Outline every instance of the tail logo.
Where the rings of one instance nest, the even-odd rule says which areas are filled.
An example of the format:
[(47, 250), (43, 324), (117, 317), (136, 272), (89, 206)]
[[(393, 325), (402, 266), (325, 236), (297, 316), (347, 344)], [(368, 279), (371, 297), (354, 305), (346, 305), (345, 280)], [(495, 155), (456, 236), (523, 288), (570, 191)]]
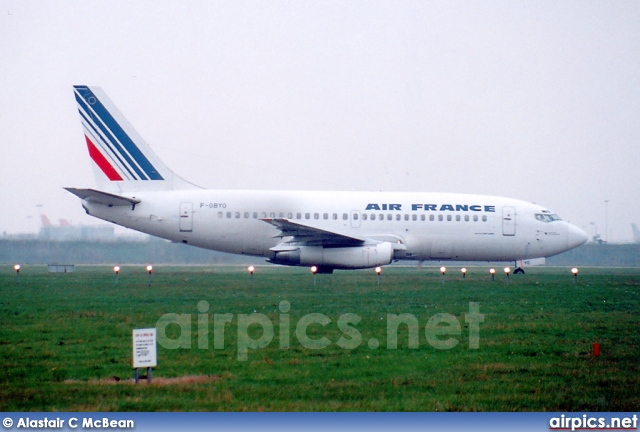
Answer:
[(81, 118), (90, 157), (111, 181), (138, 180), (164, 180), (160, 174), (135, 143), (131, 137), (105, 106), (88, 86), (74, 86), (76, 100)]

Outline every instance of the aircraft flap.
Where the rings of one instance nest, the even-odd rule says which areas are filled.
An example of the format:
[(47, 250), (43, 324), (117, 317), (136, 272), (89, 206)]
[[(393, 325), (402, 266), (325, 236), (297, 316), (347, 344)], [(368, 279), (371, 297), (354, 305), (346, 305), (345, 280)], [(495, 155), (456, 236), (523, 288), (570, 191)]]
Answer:
[(335, 246), (352, 246), (361, 244), (365, 242), (365, 238), (345, 234), (320, 228), (314, 227), (289, 220), (285, 218), (265, 218), (264, 221), (279, 228), (281, 232), (277, 237), (294, 237), (293, 242), (304, 242), (307, 244), (316, 244), (326, 246), (330, 245)]
[(102, 204), (109, 206), (129, 206), (137, 204), (141, 202), (139, 199), (126, 197), (92, 189), (64, 188), (69, 192), (75, 195), (81, 199), (89, 202)]

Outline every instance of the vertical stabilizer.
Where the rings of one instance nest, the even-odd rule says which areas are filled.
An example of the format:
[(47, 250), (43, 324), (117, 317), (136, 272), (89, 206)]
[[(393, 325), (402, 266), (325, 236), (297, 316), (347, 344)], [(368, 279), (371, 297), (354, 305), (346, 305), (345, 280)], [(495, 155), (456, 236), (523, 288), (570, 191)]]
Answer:
[(78, 85), (73, 88), (84, 132), (86, 144), (95, 169), (96, 179), (101, 190), (112, 192), (125, 192), (151, 190), (191, 189), (198, 188), (175, 174), (161, 161), (100, 88)]

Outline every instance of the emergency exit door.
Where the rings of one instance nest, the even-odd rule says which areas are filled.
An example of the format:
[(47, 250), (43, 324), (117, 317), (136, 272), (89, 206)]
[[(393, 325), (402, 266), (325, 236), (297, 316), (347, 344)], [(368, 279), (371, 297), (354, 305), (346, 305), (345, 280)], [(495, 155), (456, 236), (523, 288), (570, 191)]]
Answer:
[(191, 232), (193, 227), (192, 215), (193, 213), (193, 204), (184, 202), (180, 204), (180, 211), (179, 224), (180, 232)]

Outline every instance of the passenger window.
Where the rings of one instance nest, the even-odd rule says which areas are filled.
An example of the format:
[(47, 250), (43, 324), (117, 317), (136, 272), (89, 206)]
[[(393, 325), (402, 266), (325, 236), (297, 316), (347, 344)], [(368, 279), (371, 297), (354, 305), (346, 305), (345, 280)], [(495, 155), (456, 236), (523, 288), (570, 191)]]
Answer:
[(443, 221), (443, 215), (438, 215), (438, 221)]
[(409, 220), (409, 215), (407, 214), (404, 215), (404, 220), (407, 221)]
[(276, 217), (274, 212), (271, 212), (270, 214), (270, 218), (274, 219)]
[(348, 220), (348, 215), (347, 213), (343, 213), (343, 220)]
[(337, 220), (338, 219), (338, 215), (335, 213), (333, 213), (332, 216), (333, 220)]
[(323, 219), (326, 220), (328, 220), (329, 216), (328, 213), (324, 213), (323, 215)]
[(231, 218), (232, 214), (231, 212), (227, 212), (227, 218)]
[[(412, 220), (415, 221), (417, 220), (417, 215), (415, 214), (412, 215)], [(424, 219), (424, 214), (423, 217)]]
[(315, 220), (319, 219), (319, 215), (318, 213), (314, 213), (314, 218)]
[(473, 221), (476, 222), (478, 221), (478, 216), (476, 215), (473, 216)]
[(218, 217), (221, 218), (223, 217), (223, 212), (218, 212)]
[(256, 219), (258, 218), (258, 213), (256, 212), (253, 213), (253, 218)]
[(469, 215), (465, 215), (464, 220), (467, 222), (470, 220)]
[(391, 221), (392, 219), (393, 214), (392, 216), (392, 214), (388, 214), (387, 216), (387, 220)]
[(487, 221), (487, 216), (485, 215), (482, 216), (482, 221), (485, 222)]
[(461, 221), (461, 216), (460, 215), (456, 215), (456, 221)]
[(280, 212), (279, 214), (279, 218), (284, 218), (284, 213)]
[(263, 219), (267, 217), (267, 216), (266, 212), (262, 212), (261, 214), (261, 218), (263, 218)]
[(250, 213), (249, 212), (245, 212), (244, 214), (244, 218), (246, 219), (250, 217)]
[(401, 220), (402, 215), (398, 214), (396, 214), (396, 220), (399, 221)]
[(310, 213), (305, 213), (305, 219), (310, 219)]
[(240, 218), (240, 212), (235, 212), (235, 218)]
[(358, 214), (359, 213), (355, 212), (353, 214), (353, 220), (358, 220)]
[(302, 214), (299, 212), (297, 213), (296, 214), (296, 219), (300, 219), (302, 218)]
[(287, 217), (288, 219), (292, 219), (293, 218), (293, 214), (291, 213), (287, 213)]
[(429, 221), (434, 221), (434, 215), (429, 215)]
[(426, 220), (426, 216), (425, 215), (421, 215), (420, 218), (421, 221), (425, 221)]
[(452, 216), (451, 215), (447, 215), (447, 221), (452, 221)]
[(362, 220), (365, 221), (367, 220), (368, 216), (365, 212), (362, 216)]

